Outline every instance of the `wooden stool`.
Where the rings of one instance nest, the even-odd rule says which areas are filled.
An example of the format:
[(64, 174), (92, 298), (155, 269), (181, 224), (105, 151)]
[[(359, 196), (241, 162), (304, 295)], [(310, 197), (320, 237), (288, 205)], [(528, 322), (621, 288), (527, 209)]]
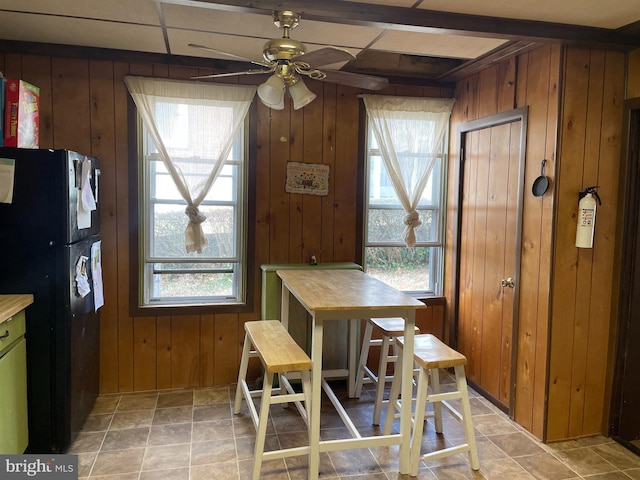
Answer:
[[(360, 397), (363, 383), (372, 383), (376, 385), (376, 392), (374, 405), (373, 424), (379, 426), (382, 405), (389, 402), (383, 400), (385, 385), (393, 380), (393, 375), (386, 375), (388, 364), (397, 362), (397, 357), (394, 340), (396, 337), (404, 335), (404, 318), (370, 318), (367, 322), (363, 338), (358, 370), (356, 376), (355, 397)], [(381, 346), (380, 356), (377, 376), (367, 365), (369, 350), (371, 346)], [(374, 330), (380, 334), (381, 338), (373, 340), (372, 335)], [(420, 334), (419, 328), (415, 327), (415, 333)], [(394, 353), (390, 354), (391, 347)]]
[[(262, 462), (266, 460), (306, 454), (310, 451), (308, 446), (264, 452), (269, 410), (271, 404), (293, 402), (308, 426), (311, 391), (310, 372), (312, 364), (311, 360), (290, 335), (279, 320), (247, 321), (244, 326), (246, 332), (235, 398), (234, 413), (240, 414), (242, 397), (244, 396), (256, 431), (256, 437), (252, 480), (259, 480)], [(265, 371), (262, 390), (249, 390), (246, 377), (250, 357), (259, 357)], [(302, 383), (302, 393), (295, 392), (286, 376), (286, 372), (300, 372)], [(259, 415), (251, 398), (261, 396)], [(279, 387), (273, 388), (273, 375), (278, 375)]]
[[(414, 362), (419, 367), (419, 371), (410, 455), (410, 476), (417, 476), (419, 460), (427, 461), (464, 452), (468, 452), (472, 470), (479, 470), (479, 463), (475, 438), (471, 416), (470, 404), (464, 367), (467, 362), (466, 357), (448, 346), (431, 334), (415, 335), (414, 348)], [(426, 401), (434, 403), (434, 412), (436, 432), (442, 433), (441, 406), (450, 412), (464, 427), (466, 443), (429, 453), (420, 457)], [(385, 434), (390, 432), (393, 420), (402, 400), (398, 400), (402, 367), (402, 350), (405, 338), (399, 337), (396, 341), (399, 361), (396, 366), (396, 370), (392, 384), (384, 430)], [(440, 393), (438, 376), (439, 369), (454, 368), (457, 391)], [(461, 399), (462, 415), (448, 403), (448, 400)], [(432, 380), (431, 393), (428, 393), (428, 381), (430, 372)]]

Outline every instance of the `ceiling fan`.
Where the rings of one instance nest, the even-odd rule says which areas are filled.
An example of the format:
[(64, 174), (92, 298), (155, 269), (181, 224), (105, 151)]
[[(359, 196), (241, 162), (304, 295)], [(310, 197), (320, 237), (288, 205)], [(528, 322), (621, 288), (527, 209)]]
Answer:
[(316, 95), (308, 89), (302, 80), (302, 75), (317, 80), (347, 85), (370, 90), (380, 90), (388, 85), (387, 78), (328, 69), (319, 69), (318, 67), (351, 60), (356, 57), (344, 49), (332, 46), (323, 48), (307, 53), (305, 47), (302, 43), (290, 38), (289, 32), (299, 24), (300, 15), (291, 11), (280, 11), (273, 14), (274, 24), (283, 31), (282, 38), (272, 39), (265, 44), (262, 52), (264, 61), (257, 61), (205, 46), (190, 43), (189, 46), (206, 50), (257, 65), (264, 68), (231, 73), (224, 73), (192, 77), (192, 79), (204, 79), (230, 76), (260, 74), (273, 74), (258, 89), (258, 95), (263, 103), (273, 109), (284, 109), (284, 89), (288, 88), (294, 104), (294, 109), (300, 109), (315, 99)]

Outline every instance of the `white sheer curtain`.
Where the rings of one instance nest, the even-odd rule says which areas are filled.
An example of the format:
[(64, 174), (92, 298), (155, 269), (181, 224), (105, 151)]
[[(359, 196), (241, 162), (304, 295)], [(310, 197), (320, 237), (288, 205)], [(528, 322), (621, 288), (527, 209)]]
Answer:
[(241, 86), (127, 76), (125, 82), (129, 91), (161, 157), (179, 192), (187, 203), (185, 212), (189, 220), (185, 232), (185, 251), (201, 253), (208, 242), (202, 231), (201, 224), (206, 218), (198, 208), (218, 176), (230, 152), (235, 136), (244, 120), (257, 88), (253, 86)]
[(422, 224), (417, 209), (421, 197), (430, 175), (447, 128), (454, 100), (414, 97), (403, 97), (372, 95), (363, 95), (368, 118), (373, 130), (387, 172), (405, 212), (404, 220), (405, 228), (402, 235), (403, 240), (408, 247), (414, 247), (416, 242), (415, 228)]

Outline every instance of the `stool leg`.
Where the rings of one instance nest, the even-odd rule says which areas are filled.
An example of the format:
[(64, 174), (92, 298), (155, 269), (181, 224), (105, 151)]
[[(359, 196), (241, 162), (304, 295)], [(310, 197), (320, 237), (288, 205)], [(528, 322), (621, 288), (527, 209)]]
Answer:
[(461, 403), (463, 419), (463, 424), (468, 445), (469, 445), (469, 457), (471, 466), (473, 470), (477, 470), (480, 468), (474, 431), (471, 416), (471, 412), (467, 385), (464, 366), (460, 365), (454, 368), (457, 386), (458, 390), (461, 395)]
[(391, 432), (393, 420), (395, 416), (397, 401), (401, 390), (402, 368), (402, 352), (400, 348), (396, 349), (397, 358), (388, 401), (384, 426), (383, 431), (383, 435), (389, 435)]
[[(381, 346), (376, 390), (376, 396), (374, 405), (373, 420), (373, 425), (379, 425), (380, 423), (381, 410), (383, 402), (384, 392), (386, 384), (386, 374), (389, 357), (389, 348), (393, 345), (389, 342), (393, 339), (385, 335), (383, 338)], [(394, 355), (395, 353), (395, 345), (394, 348)]]
[[(441, 402), (433, 402), (434, 416), (434, 421), (435, 429), (436, 433), (443, 433), (442, 414), (442, 409)], [(431, 387), (434, 394), (440, 394), (439, 369), (432, 369), (428, 371), (431, 378)]]
[(410, 476), (417, 476), (420, 458), (422, 443), (422, 436), (424, 425), (424, 421), (430, 372), (421, 367), (419, 374), (416, 396), (414, 427), (412, 434), (410, 453)]
[[(242, 382), (246, 382), (246, 375), (248, 367), (248, 363), (250, 355), (251, 347), (251, 343), (248, 335), (245, 335), (245, 337), (238, 378), (235, 398), (234, 407), (234, 414), (239, 414), (240, 413), (242, 397), (243, 396), (242, 387)], [(251, 401), (250, 397), (247, 402)]]
[(354, 394), (355, 399), (360, 397), (364, 379), (365, 371), (365, 367), (367, 363), (368, 355), (370, 347), (373, 327), (371, 323), (367, 321), (366, 325), (362, 343), (358, 369), (356, 377), (356, 382)]
[(253, 480), (259, 480), (265, 443), (267, 426), (269, 415), (270, 402), (272, 390), (273, 375), (265, 372), (263, 383), (259, 418), (255, 444), (253, 471)]

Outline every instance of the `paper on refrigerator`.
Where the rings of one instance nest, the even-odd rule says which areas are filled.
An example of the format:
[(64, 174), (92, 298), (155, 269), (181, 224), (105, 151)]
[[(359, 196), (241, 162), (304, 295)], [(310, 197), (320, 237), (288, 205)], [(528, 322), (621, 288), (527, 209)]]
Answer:
[(0, 203), (12, 203), (15, 169), (15, 159), (10, 159), (0, 158)]
[(85, 156), (81, 169), (81, 183), (77, 198), (77, 219), (78, 229), (90, 228), (91, 224), (91, 212), (95, 210), (97, 206), (91, 186), (90, 182), (91, 172), (91, 163)]
[(92, 244), (91, 249), (91, 262), (94, 298), (95, 311), (97, 311), (100, 307), (104, 305), (103, 286), (101, 262), (101, 241), (97, 241)]

